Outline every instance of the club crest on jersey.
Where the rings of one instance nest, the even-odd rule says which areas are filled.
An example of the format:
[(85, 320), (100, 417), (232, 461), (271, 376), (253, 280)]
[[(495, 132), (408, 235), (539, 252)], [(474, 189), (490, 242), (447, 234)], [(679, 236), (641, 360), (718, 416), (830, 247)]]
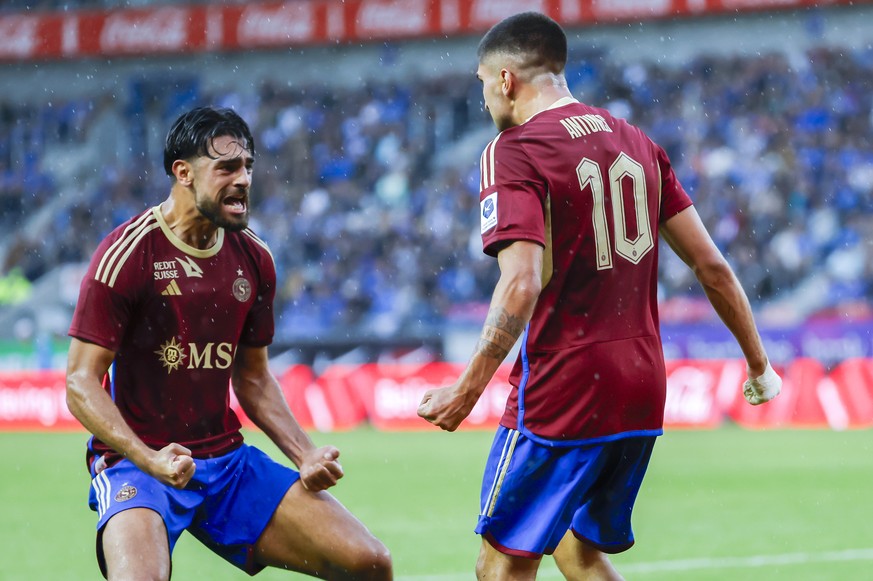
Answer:
[(232, 291), (233, 295), (238, 301), (243, 302), (248, 301), (252, 294), (252, 289), (251, 285), (247, 279), (243, 277), (239, 277), (234, 282), (232, 286)]
[(493, 192), (480, 202), (480, 210), (481, 232), (483, 234), (490, 229), (496, 226), (498, 222), (498, 192)]
[(168, 374), (177, 369), (182, 365), (183, 361), (187, 356), (181, 343), (176, 342), (175, 338), (171, 338), (170, 340), (162, 344), (158, 350), (154, 352), (158, 355), (161, 363), (167, 370)]
[(129, 485), (124, 485), (116, 494), (114, 498), (116, 502), (124, 502), (133, 499), (137, 495), (137, 491), (136, 487)]

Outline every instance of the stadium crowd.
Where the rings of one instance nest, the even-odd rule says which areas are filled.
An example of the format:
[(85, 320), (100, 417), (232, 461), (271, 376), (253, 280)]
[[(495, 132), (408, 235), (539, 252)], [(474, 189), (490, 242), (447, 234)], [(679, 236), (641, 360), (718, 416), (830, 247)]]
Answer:
[[(87, 261), (98, 240), (125, 218), (165, 198), (169, 185), (161, 167), (162, 133), (181, 109), (196, 102), (235, 107), (254, 127), (257, 149), (251, 226), (271, 244), (280, 276), (278, 336), (283, 339), (364, 333), (380, 336), (438, 329), (446, 321), (480, 320), (497, 272), (495, 262), (481, 255), (478, 222), (478, 163), (480, 150), (495, 133), (482, 105), (481, 88), (471, 74), (399, 83), (373, 81), (354, 89), (264, 82), (254, 98), (231, 91), (209, 94), (194, 80), (123, 102), (104, 91), (81, 99), (31, 104), (0, 99), (0, 221), (5, 231), (3, 275), (18, 267), (31, 282), (62, 263)], [(639, 125), (666, 149), (711, 233), (734, 267), (758, 310), (778, 322), (847, 310), (870, 295), (873, 272), (870, 246), (873, 230), (873, 53), (816, 49), (799, 63), (780, 53), (757, 56), (701, 56), (679, 68), (650, 63), (620, 64), (600, 53), (575, 51), (566, 75), (574, 95)], [(662, 252), (662, 299), (700, 296), (692, 275), (671, 252)], [(49, 161), (69, 151), (94, 151), (89, 173), (71, 183)], [(46, 216), (39, 229), (24, 218), (38, 211)]]

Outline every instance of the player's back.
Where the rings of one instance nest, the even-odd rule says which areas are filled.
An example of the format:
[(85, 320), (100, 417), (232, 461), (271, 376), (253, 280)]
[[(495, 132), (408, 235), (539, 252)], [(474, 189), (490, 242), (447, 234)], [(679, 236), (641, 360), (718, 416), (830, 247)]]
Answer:
[(661, 178), (655, 147), (639, 130), (623, 121), (612, 118), (604, 111), (578, 103), (546, 111), (521, 127), (522, 141), (548, 182), (549, 218), (551, 223), (551, 247), (547, 247), (554, 269), (540, 299), (539, 312), (532, 326), (532, 337), (539, 348), (550, 349), (657, 334), (656, 288), (657, 266), (657, 229), (660, 213)]
[[(657, 315), (658, 223), (691, 203), (678, 185), (670, 186), (669, 200), (661, 199), (666, 179), (676, 182), (663, 151), (636, 128), (602, 110), (566, 99), (521, 125), (504, 131), (493, 143), (498, 212), (514, 214), (521, 223), (520, 212), (530, 212), (533, 204), (523, 199), (536, 195), (541, 201), (547, 285), (543, 289), (524, 340), (524, 348), (513, 375), (522, 392), (520, 401), (509, 401), (519, 406), (524, 424), (538, 435), (560, 439), (585, 439), (629, 431), (660, 429), (665, 383)], [(516, 229), (515, 239), (527, 237)]]

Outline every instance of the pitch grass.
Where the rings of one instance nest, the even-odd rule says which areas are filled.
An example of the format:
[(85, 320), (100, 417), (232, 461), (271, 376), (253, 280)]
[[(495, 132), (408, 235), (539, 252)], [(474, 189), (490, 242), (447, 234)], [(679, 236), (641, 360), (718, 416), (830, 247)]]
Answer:
[[(660, 439), (634, 515), (637, 546), (613, 560), (629, 580), (695, 580), (752, 579), (781, 580), (868, 579), (873, 568), (873, 431), (745, 431), (727, 428), (714, 431), (673, 431)], [(486, 432), (438, 433), (383, 433), (363, 429), (348, 433), (315, 434), (316, 442), (337, 444), (346, 475), (334, 493), (388, 545), (394, 555), (396, 578), (423, 581), (447, 581), (471, 579), (480, 539), (472, 532), (477, 512), (480, 475), (492, 434)], [(85, 505), (88, 482), (82, 458), (86, 434), (2, 433), (0, 439), (4, 470), (0, 476), (0, 580), (80, 580), (100, 578), (94, 559), (94, 515)], [(240, 580), (249, 578), (201, 547), (191, 536), (183, 535), (174, 557), (174, 579)], [(257, 577), (266, 581), (302, 577), (269, 569)], [(540, 579), (560, 578), (550, 558), (543, 561)], [(275, 449), (258, 433), (250, 433), (247, 438), (275, 455)]]

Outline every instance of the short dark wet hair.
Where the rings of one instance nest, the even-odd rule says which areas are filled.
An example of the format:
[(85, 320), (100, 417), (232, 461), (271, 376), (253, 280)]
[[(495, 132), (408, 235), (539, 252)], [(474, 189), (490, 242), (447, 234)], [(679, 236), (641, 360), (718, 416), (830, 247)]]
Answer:
[(544, 14), (532, 11), (521, 13), (508, 17), (495, 25), (485, 34), (478, 46), (477, 55), (480, 62), (491, 54), (501, 52), (522, 57), (526, 67), (538, 68), (543, 67), (553, 73), (562, 73), (566, 64), (568, 51), (566, 34), (558, 23)]
[(186, 160), (199, 156), (209, 156), (209, 146), (215, 138), (229, 136), (239, 140), (253, 157), (255, 153), (254, 140), (249, 126), (236, 112), (229, 108), (197, 107), (181, 115), (173, 124), (167, 136), (164, 151), (164, 168), (168, 176), (173, 176), (172, 165), (178, 159)]

